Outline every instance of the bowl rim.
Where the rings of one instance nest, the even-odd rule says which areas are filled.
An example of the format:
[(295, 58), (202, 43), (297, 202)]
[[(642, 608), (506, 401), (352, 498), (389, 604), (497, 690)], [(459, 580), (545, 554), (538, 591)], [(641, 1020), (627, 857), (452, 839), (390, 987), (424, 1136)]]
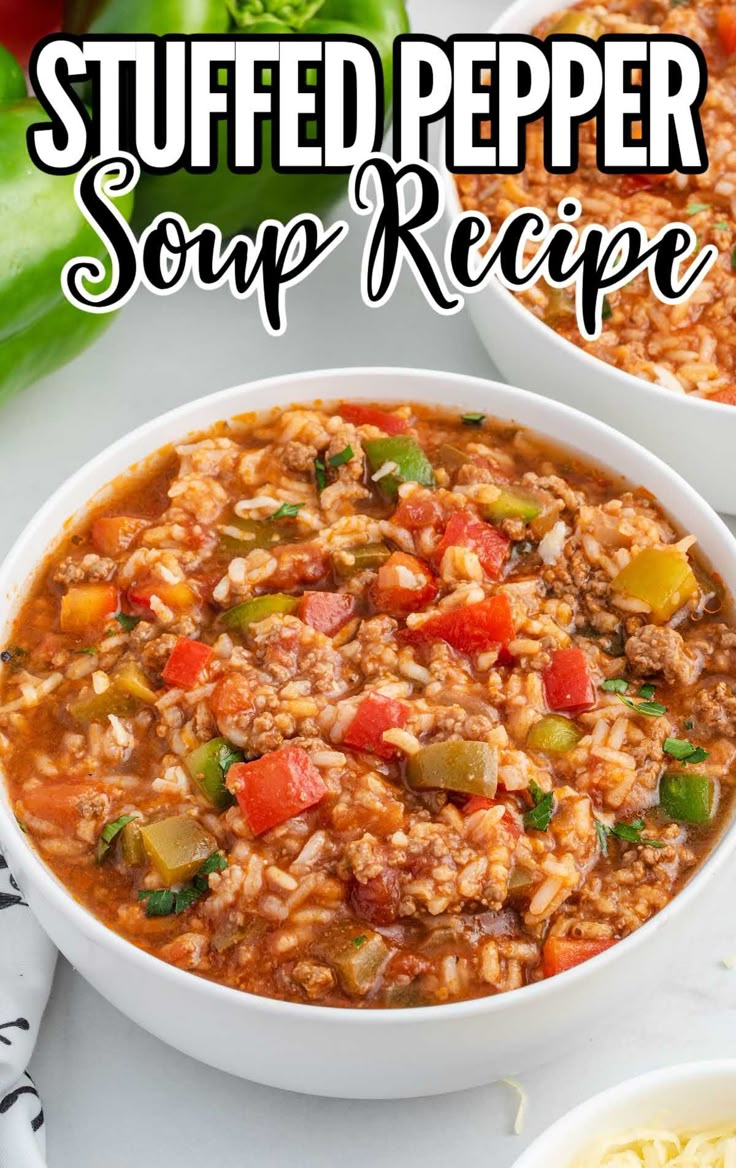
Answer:
[[(678, 393), (608, 363), (586, 351), (545, 324), (532, 312), (523, 306), (515, 295), (494, 277), (482, 289), (462, 292), (470, 304), (482, 292), (503, 296), (521, 323), (554, 346), (560, 348), (573, 360), (576, 356), (592, 376), (611, 376), (627, 394), (641, 393), (642, 385), (655, 394), (663, 404), (682, 403), (698, 412), (710, 413), (715, 410), (724, 417), (736, 417), (736, 406), (695, 396), (687, 392)], [(445, 197), (445, 217), (453, 224), (464, 210), (456, 184), (456, 174), (450, 171), (446, 161), (447, 132), (443, 126), (439, 144), (438, 167), (444, 183)], [(540, 0), (514, 0), (496, 18), (486, 31), (487, 35), (510, 31), (527, 32), (524, 14)], [(560, 8), (560, 0), (547, 0), (546, 6), (550, 13)], [(519, 17), (518, 28), (509, 29), (509, 25), (515, 26)]]
[[(736, 540), (714, 509), (676, 471), (631, 438), (598, 419), (565, 404), (497, 380), (448, 371), (395, 366), (358, 366), (304, 371), (258, 379), (204, 395), (148, 419), (91, 458), (58, 485), (17, 537), (0, 564), (0, 604), (9, 604), (12, 616), (18, 608), (18, 597), (61, 532), (71, 510), (72, 518), (83, 510), (85, 503), (71, 508), (67, 498), (80, 486), (88, 502), (126, 470), (111, 472), (106, 467), (120, 456), (129, 468), (140, 465), (141, 457), (130, 458), (130, 449), (143, 440), (150, 445), (146, 459), (163, 446), (159, 431), (181, 423), (182, 439), (194, 429), (186, 420), (204, 409), (211, 417), (210, 425), (223, 418), (236, 417), (244, 394), (263, 398), (257, 410), (268, 411), (268, 393), (295, 389), (293, 401), (361, 399), (365, 392), (359, 381), (377, 378), (396, 383), (404, 379), (456, 383), (460, 402), (463, 388), (500, 394), (521, 407), (567, 418), (587, 430), (592, 448), (596, 435), (626, 449), (642, 469), (657, 470), (677, 491), (689, 496), (703, 524), (722, 539), (733, 560), (732, 578), (736, 594)], [(306, 1021), (363, 1026), (421, 1025), (430, 1020), (449, 1025), (459, 1018), (502, 1011), (512, 1004), (530, 1005), (538, 999), (554, 1000), (595, 971), (602, 972), (642, 945), (683, 913), (736, 851), (736, 813), (701, 866), (663, 909), (630, 935), (596, 957), (554, 977), (504, 993), (433, 1006), (387, 1009), (352, 1007), (338, 1008), (271, 998), (240, 990), (171, 965), (124, 938), (78, 901), (42, 859), (12, 814), (4, 772), (0, 765), (0, 842), (12, 838), (12, 847), (22, 850), (29, 877), (26, 888), (40, 888), (40, 895), (77, 933), (166, 982), (241, 1009), (246, 1008)], [(45, 550), (28, 557), (35, 566), (18, 580), (16, 560), (21, 561), (30, 544)], [(309, 391), (339, 384), (341, 392), (333, 394)], [(544, 437), (544, 431), (521, 418), (517, 422)], [(620, 475), (600, 457), (588, 455), (589, 459)]]
[(719, 1058), (666, 1065), (622, 1081), (600, 1091), (578, 1104), (543, 1130), (528, 1146), (513, 1164), (511, 1168), (547, 1168), (545, 1158), (547, 1145), (568, 1134), (572, 1135), (586, 1125), (586, 1121), (597, 1118), (605, 1119), (606, 1113), (622, 1103), (637, 1099), (641, 1094), (653, 1088), (675, 1087), (684, 1084), (694, 1085), (716, 1079), (733, 1080), (736, 1085), (736, 1058)]

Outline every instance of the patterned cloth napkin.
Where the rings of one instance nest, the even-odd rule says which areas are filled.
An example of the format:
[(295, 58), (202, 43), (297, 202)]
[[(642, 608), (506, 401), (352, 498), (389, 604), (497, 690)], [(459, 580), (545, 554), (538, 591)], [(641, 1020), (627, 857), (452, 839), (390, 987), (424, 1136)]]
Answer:
[(45, 1138), (43, 1110), (34, 1084), (26, 1070), (36, 1039), (41, 1019), (50, 991), (57, 952), (33, 917), (0, 852), (0, 1168), (42, 1168), (45, 1164)]

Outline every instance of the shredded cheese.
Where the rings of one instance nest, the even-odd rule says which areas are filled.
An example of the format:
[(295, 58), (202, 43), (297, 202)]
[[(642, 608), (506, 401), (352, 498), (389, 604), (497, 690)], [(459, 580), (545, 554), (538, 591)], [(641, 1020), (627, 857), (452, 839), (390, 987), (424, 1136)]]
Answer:
[(525, 1090), (521, 1083), (512, 1078), (504, 1078), (499, 1081), (508, 1086), (513, 1090), (518, 1093), (519, 1099), (518, 1107), (513, 1127), (513, 1131), (516, 1136), (521, 1135), (523, 1131), (527, 1107), (527, 1095)]
[(736, 1119), (730, 1124), (722, 1128), (694, 1133), (678, 1133), (666, 1130), (639, 1130), (627, 1133), (578, 1164), (576, 1168), (736, 1168)]

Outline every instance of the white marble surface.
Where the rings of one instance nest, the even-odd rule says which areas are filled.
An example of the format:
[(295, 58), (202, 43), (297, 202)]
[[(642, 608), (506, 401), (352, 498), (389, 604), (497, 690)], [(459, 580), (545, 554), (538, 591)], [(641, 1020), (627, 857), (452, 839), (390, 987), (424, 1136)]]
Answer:
[[(408, 1168), (452, 1162), (507, 1168), (540, 1129), (586, 1096), (631, 1074), (674, 1061), (732, 1054), (736, 1043), (736, 973), (725, 970), (721, 959), (736, 952), (736, 917), (733, 910), (735, 867), (701, 906), (689, 944), (664, 985), (643, 985), (641, 1000), (613, 1016), (601, 1002), (600, 1028), (594, 1042), (525, 1077), (530, 1109), (522, 1136), (511, 1134), (517, 1101), (508, 1087), (496, 1085), (439, 1099), (377, 1103), (314, 1100), (255, 1086), (201, 1066), (156, 1041), (115, 1011), (62, 961), (31, 1070), (46, 1103), (50, 1168), (185, 1168), (201, 1164), (267, 1164), (276, 1168), (324, 1168), (349, 1162), (356, 1168), (401, 1164)], [(79, 464), (126, 430), (168, 407), (229, 384), (282, 371), (353, 364), (419, 365), (493, 376), (493, 370), (465, 315), (443, 320), (433, 314), (413, 286), (404, 282), (388, 308), (371, 311), (360, 304), (357, 280), (361, 227), (355, 224), (351, 241), (330, 258), (321, 272), (289, 297), (290, 323), (286, 337), (274, 340), (264, 335), (252, 304), (239, 304), (225, 295), (188, 291), (166, 301), (139, 295), (105, 338), (77, 362), (0, 410), (0, 463), (4, 488), (0, 517), (0, 546), (5, 546), (43, 500)], [(414, 28), (441, 34), (485, 29), (502, 0), (413, 0)]]

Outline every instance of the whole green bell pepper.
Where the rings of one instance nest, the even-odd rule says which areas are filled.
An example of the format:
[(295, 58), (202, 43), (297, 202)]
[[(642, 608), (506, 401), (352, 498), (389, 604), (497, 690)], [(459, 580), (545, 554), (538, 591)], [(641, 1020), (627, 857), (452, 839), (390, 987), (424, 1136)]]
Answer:
[[(47, 118), (39, 103), (27, 97), (23, 74), (12, 56), (4, 49), (0, 55), (0, 302), (0, 400), (76, 357), (110, 322), (110, 315), (84, 313), (65, 300), (61, 286), (61, 271), (68, 260), (81, 256), (107, 257), (100, 239), (79, 210), (74, 198), (75, 176), (47, 175), (35, 167), (29, 158), (26, 142), (27, 128)], [(116, 205), (128, 219), (132, 213), (133, 195), (117, 200)]]
[[(284, 36), (290, 33), (359, 35), (372, 42), (380, 55), (384, 73), (386, 111), (391, 107), (394, 38), (410, 29), (403, 0), (101, 0), (88, 30), (94, 33), (117, 34), (177, 32), (195, 34), (230, 30), (241, 35), (270, 33)], [(227, 127), (220, 123), (218, 168), (210, 174), (190, 174), (185, 171), (141, 176), (136, 193), (135, 227), (143, 230), (160, 212), (179, 212), (192, 227), (208, 221), (217, 225), (225, 236), (256, 228), (265, 218), (287, 221), (301, 212), (323, 213), (346, 192), (347, 176), (338, 174), (279, 174), (271, 166), (271, 122), (264, 121), (262, 131), (262, 168), (254, 174), (233, 174), (227, 166)]]

